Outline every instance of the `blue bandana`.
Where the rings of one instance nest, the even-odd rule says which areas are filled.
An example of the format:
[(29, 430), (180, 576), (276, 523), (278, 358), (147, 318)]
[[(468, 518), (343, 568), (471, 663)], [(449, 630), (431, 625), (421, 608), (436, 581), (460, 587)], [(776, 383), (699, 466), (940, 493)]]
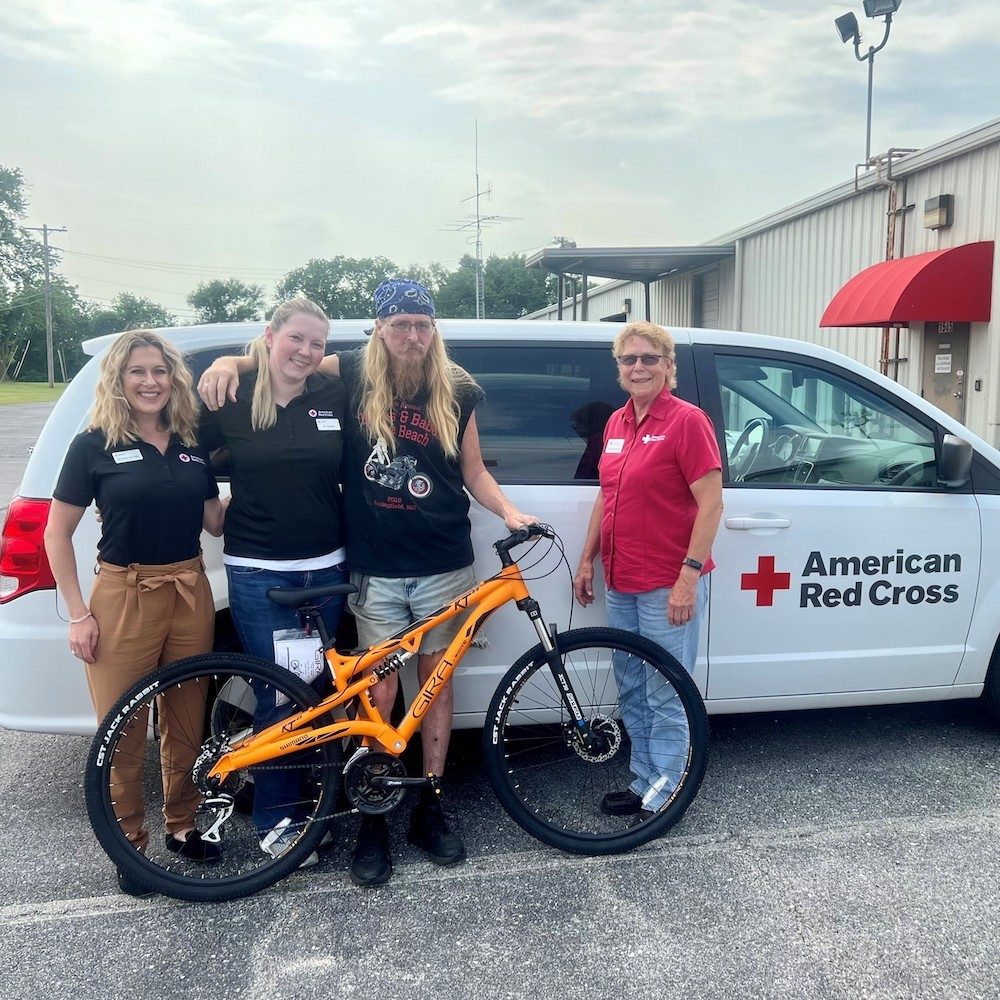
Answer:
[(434, 301), (427, 289), (418, 282), (407, 279), (390, 279), (381, 283), (375, 291), (374, 296), (375, 316), (380, 319), (397, 314), (417, 314), (435, 317)]

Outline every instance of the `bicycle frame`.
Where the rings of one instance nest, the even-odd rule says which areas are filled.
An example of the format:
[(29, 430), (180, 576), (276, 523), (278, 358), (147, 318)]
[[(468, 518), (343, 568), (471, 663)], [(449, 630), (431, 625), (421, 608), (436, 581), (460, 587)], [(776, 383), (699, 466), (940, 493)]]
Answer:
[[(314, 707), (298, 713), (240, 741), (217, 761), (208, 776), (223, 783), (230, 773), (333, 740), (359, 736), (368, 746), (375, 741), (395, 757), (402, 753), (469, 648), (482, 625), (499, 608), (512, 601), (528, 614), (546, 650), (553, 648), (536, 603), (532, 599), (516, 562), (504, 567), (497, 577), (481, 582), (432, 615), (422, 619), (406, 630), (356, 655), (342, 656), (331, 644), (324, 651), (336, 691)], [(437, 667), (415, 696), (398, 728), (388, 724), (377, 710), (368, 691), (402, 664), (379, 668), (387, 658), (402, 651), (401, 661), (417, 653), (423, 635), (438, 625), (468, 611), (469, 619), (446, 649)], [(313, 721), (344, 706), (356, 697), (360, 718), (341, 718), (320, 727), (307, 728)]]

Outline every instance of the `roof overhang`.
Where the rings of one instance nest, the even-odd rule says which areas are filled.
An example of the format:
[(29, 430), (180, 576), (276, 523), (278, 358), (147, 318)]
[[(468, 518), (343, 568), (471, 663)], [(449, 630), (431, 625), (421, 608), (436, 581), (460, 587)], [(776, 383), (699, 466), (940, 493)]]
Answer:
[(546, 248), (528, 258), (525, 266), (542, 269), (557, 274), (652, 282), (673, 273), (688, 271), (713, 264), (735, 255), (735, 243), (712, 246), (629, 248)]
[(851, 278), (831, 300), (820, 322), (820, 327), (873, 327), (904, 326), (912, 322), (986, 322), (990, 321), (994, 246), (993, 241), (984, 241), (887, 261), (868, 268)]

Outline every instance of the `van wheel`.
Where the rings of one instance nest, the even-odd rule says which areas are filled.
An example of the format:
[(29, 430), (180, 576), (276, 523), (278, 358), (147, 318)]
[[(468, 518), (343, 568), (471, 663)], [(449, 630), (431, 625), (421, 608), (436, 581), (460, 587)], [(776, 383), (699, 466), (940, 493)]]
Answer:
[(982, 697), (991, 715), (996, 722), (1000, 723), (1000, 638), (998, 638), (991, 659), (985, 681), (984, 691)]

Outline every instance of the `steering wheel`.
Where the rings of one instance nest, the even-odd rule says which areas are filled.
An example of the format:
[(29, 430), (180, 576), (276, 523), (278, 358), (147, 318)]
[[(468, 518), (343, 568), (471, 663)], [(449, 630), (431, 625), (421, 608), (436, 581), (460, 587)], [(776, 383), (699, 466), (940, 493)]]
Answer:
[[(743, 481), (755, 464), (767, 432), (767, 425), (765, 420), (761, 418), (751, 418), (746, 425), (734, 444), (730, 461), (730, 471), (734, 482)], [(751, 437), (756, 430), (759, 434), (758, 439), (751, 441)]]

